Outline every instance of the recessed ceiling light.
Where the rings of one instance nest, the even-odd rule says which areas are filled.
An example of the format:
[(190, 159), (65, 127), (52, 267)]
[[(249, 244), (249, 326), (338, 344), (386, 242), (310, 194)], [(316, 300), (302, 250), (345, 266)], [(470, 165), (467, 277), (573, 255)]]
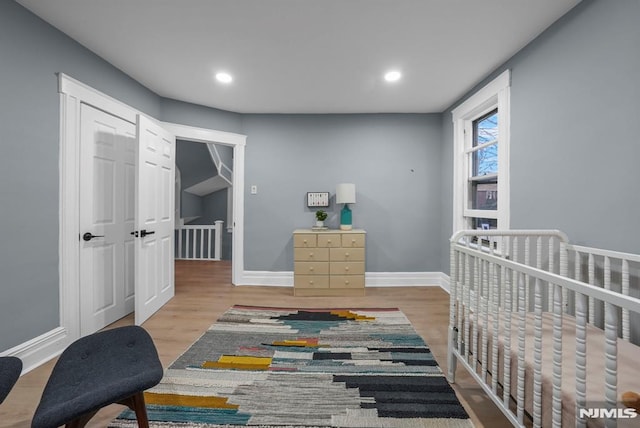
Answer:
[(394, 82), (399, 80), (402, 76), (402, 75), (399, 71), (395, 70), (387, 72), (384, 76), (384, 79), (388, 82)]
[(229, 74), (225, 72), (218, 72), (215, 77), (218, 81), (222, 83), (230, 83), (233, 81), (233, 77)]

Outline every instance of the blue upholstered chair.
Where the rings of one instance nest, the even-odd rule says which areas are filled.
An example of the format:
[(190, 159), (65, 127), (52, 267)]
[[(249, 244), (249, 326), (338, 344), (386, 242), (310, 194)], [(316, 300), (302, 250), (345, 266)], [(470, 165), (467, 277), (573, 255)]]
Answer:
[(16, 357), (6, 356), (8, 357), (0, 357), (0, 404), (3, 402), (17, 381), (21, 373), (23, 365), (21, 360)]
[(143, 391), (158, 384), (163, 375), (163, 369), (159, 360), (156, 348), (150, 336), (143, 328), (136, 326), (126, 326), (96, 333), (82, 338), (71, 344), (60, 356), (50, 376), (32, 422), (32, 428), (56, 428), (62, 425), (75, 428), (83, 427), (101, 408), (114, 403), (126, 405), (135, 411), (139, 427), (148, 427), (148, 422)]

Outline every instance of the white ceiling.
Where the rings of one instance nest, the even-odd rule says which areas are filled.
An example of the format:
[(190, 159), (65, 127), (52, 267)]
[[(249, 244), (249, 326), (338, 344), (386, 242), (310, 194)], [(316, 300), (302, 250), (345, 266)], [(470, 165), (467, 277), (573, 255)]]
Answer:
[[(580, 1), (576, 0), (15, 0), (151, 90), (164, 97), (242, 113), (355, 113), (378, 112), (441, 112)], [(403, 79), (393, 84), (384, 82), (382, 74), (393, 67), (403, 73)], [(233, 75), (234, 81), (228, 85), (219, 84), (212, 76), (221, 69)]]

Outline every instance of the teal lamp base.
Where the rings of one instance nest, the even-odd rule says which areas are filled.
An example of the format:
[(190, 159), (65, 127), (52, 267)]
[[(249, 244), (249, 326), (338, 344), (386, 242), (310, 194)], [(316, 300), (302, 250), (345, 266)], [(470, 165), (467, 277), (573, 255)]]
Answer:
[(349, 204), (345, 204), (341, 211), (340, 216), (340, 229), (343, 230), (352, 230), (352, 212), (348, 205)]

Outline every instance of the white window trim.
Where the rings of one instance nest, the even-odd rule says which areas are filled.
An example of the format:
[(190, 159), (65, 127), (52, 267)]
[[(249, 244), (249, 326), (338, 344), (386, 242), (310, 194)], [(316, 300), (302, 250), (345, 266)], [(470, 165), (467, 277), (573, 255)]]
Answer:
[[(492, 81), (469, 98), (452, 111), (454, 141), (453, 166), (453, 232), (468, 228), (465, 218), (474, 217), (497, 218), (499, 229), (510, 229), (510, 203), (509, 164), (510, 128), (510, 85), (511, 81), (510, 70), (506, 70)], [(468, 200), (467, 178), (469, 169), (467, 152), (471, 146), (472, 132), (465, 133), (465, 128), (471, 130), (472, 121), (496, 108), (498, 108), (498, 133), (499, 137), (498, 152), (498, 185), (499, 205), (497, 211), (475, 210), (467, 209), (466, 204)]]

